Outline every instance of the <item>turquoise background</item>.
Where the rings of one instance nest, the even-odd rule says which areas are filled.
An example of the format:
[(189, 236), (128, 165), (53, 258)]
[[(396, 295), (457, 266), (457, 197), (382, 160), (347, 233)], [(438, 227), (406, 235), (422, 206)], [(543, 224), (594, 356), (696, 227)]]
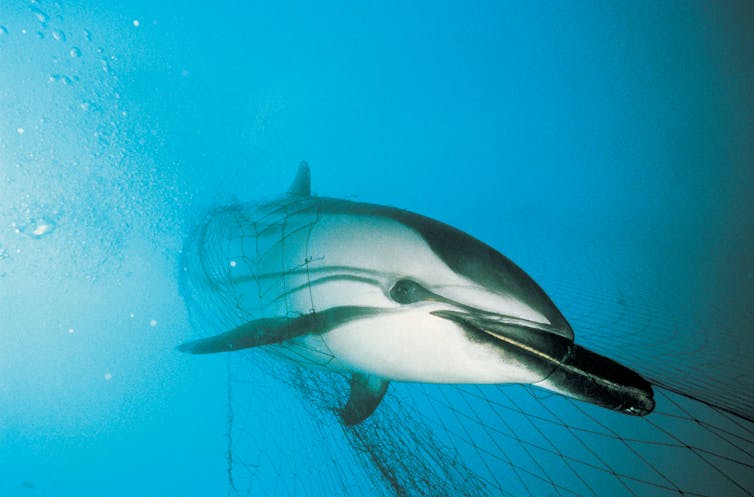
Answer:
[[(210, 2), (61, 2), (4, 0), (0, 5), (0, 495), (221, 495), (227, 492), (227, 358), (181, 356), (174, 346), (202, 334), (189, 326), (178, 289), (178, 263), (182, 241), (204, 208), (284, 192), (301, 159), (311, 163), (316, 194), (398, 206), (445, 221), (489, 243), (518, 263), (541, 284), (572, 323), (579, 342), (619, 359), (669, 388), (752, 417), (754, 297), (754, 5), (750, 2)], [(325, 495), (387, 492), (365, 477), (337, 425), (313, 428), (291, 386), (263, 378), (264, 369), (247, 383), (235, 382), (237, 413), (260, 412), (268, 417), (237, 415), (241, 428), (266, 437), (244, 440), (239, 453), (257, 461), (252, 469), (238, 470), (237, 478), (259, 495)], [(699, 493), (729, 495), (752, 495), (751, 450), (723, 480), (667, 460), (656, 463), (673, 483), (713, 479)], [(503, 480), (511, 495), (592, 495), (587, 491), (550, 485), (565, 471), (546, 463), (530, 472), (547, 475), (544, 491), (523, 476)], [(480, 414), (468, 437), (496, 441), (484, 426), (503, 422)], [(482, 463), (468, 456), (467, 465), (494, 473), (510, 467), (494, 458)], [(514, 455), (524, 445), (509, 439), (494, 450)], [(608, 477), (601, 488), (617, 496), (626, 486)], [(396, 437), (410, 429), (411, 418), (391, 421)], [(734, 421), (749, 437), (734, 443), (751, 448), (751, 423)], [(409, 385), (396, 389), (396, 400), (417, 397)], [(692, 420), (703, 406), (679, 399)], [(258, 370), (232, 363), (234, 379)], [(599, 419), (616, 428), (626, 422), (609, 414)], [(262, 396), (243, 397), (256, 380)], [(636, 495), (669, 495), (655, 486)], [(342, 462), (326, 462), (313, 444)], [(713, 452), (730, 443), (712, 439)]]

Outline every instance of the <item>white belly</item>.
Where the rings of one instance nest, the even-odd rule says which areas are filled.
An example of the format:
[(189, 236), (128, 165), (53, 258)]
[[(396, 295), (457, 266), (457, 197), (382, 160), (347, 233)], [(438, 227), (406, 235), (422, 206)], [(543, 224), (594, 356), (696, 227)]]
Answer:
[(358, 371), (397, 381), (437, 383), (528, 383), (541, 380), (539, 376), (529, 371), (524, 365), (507, 361), (496, 347), (488, 343), (470, 340), (468, 335), (453, 322), (429, 314), (435, 305), (428, 305), (391, 312), (350, 322), (320, 336), (309, 336), (290, 341), (278, 348), (285, 358), (305, 366), (323, 368), (341, 372)]

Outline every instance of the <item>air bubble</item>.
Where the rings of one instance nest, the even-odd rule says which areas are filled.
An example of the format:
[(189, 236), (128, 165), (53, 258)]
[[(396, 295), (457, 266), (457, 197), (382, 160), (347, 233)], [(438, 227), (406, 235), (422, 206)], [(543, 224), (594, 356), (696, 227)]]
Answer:
[(54, 30), (52, 33), (53, 38), (57, 41), (65, 42), (66, 41), (66, 37), (65, 33), (61, 30)]
[(46, 24), (49, 19), (49, 16), (44, 12), (38, 8), (36, 7), (31, 7), (31, 10), (34, 14), (38, 21), (42, 24)]
[(152, 318), (149, 323), (151, 327), (156, 327), (157, 325), (157, 320), (153, 319)]
[(51, 233), (54, 229), (54, 225), (46, 223), (41, 223), (35, 227), (31, 234), (33, 236), (38, 238)]
[(44, 218), (39, 219), (32, 219), (28, 224), (19, 226), (20, 225), (14, 225), (16, 232), (21, 233), (33, 239), (40, 239), (54, 232), (56, 226), (54, 222)]
[(68, 76), (56, 74), (52, 74), (49, 78), (50, 83), (51, 82), (59, 82), (68, 85), (72, 83), (72, 81)]
[(17, 130), (17, 132), (19, 135), (23, 135), (25, 133), (25, 129), (22, 127), (18, 127)]
[(81, 50), (77, 47), (73, 47), (70, 51), (69, 53), (72, 58), (77, 58), (81, 56), (82, 54)]

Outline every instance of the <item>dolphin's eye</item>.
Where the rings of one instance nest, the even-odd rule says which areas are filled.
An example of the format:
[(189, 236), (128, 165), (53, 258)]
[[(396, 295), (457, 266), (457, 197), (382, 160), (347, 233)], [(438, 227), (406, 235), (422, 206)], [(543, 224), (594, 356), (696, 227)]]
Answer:
[(416, 282), (406, 279), (401, 279), (392, 287), (389, 293), (390, 297), (396, 302), (403, 304), (408, 304), (427, 300), (432, 298), (433, 294)]

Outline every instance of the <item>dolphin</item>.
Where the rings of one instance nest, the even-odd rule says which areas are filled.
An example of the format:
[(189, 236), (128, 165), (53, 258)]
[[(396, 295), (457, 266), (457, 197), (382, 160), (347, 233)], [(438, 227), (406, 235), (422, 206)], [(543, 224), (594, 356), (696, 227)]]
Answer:
[(528, 384), (631, 415), (646, 415), (654, 409), (652, 385), (629, 368), (575, 344), (573, 330), (551, 299), (531, 277), (498, 251), (467, 234), (441, 222), (397, 208), (311, 195), (311, 170), (303, 161), (287, 194), (273, 201), (231, 205), (211, 211), (188, 239), (183, 249), (181, 289), (191, 316), (202, 316), (222, 333), (181, 344), (179, 350), (194, 354), (218, 353), (258, 347), (294, 364), (337, 372), (350, 377), (350, 396), (340, 415), (344, 425), (356, 425), (372, 414), (385, 394), (390, 381), (465, 384)]

